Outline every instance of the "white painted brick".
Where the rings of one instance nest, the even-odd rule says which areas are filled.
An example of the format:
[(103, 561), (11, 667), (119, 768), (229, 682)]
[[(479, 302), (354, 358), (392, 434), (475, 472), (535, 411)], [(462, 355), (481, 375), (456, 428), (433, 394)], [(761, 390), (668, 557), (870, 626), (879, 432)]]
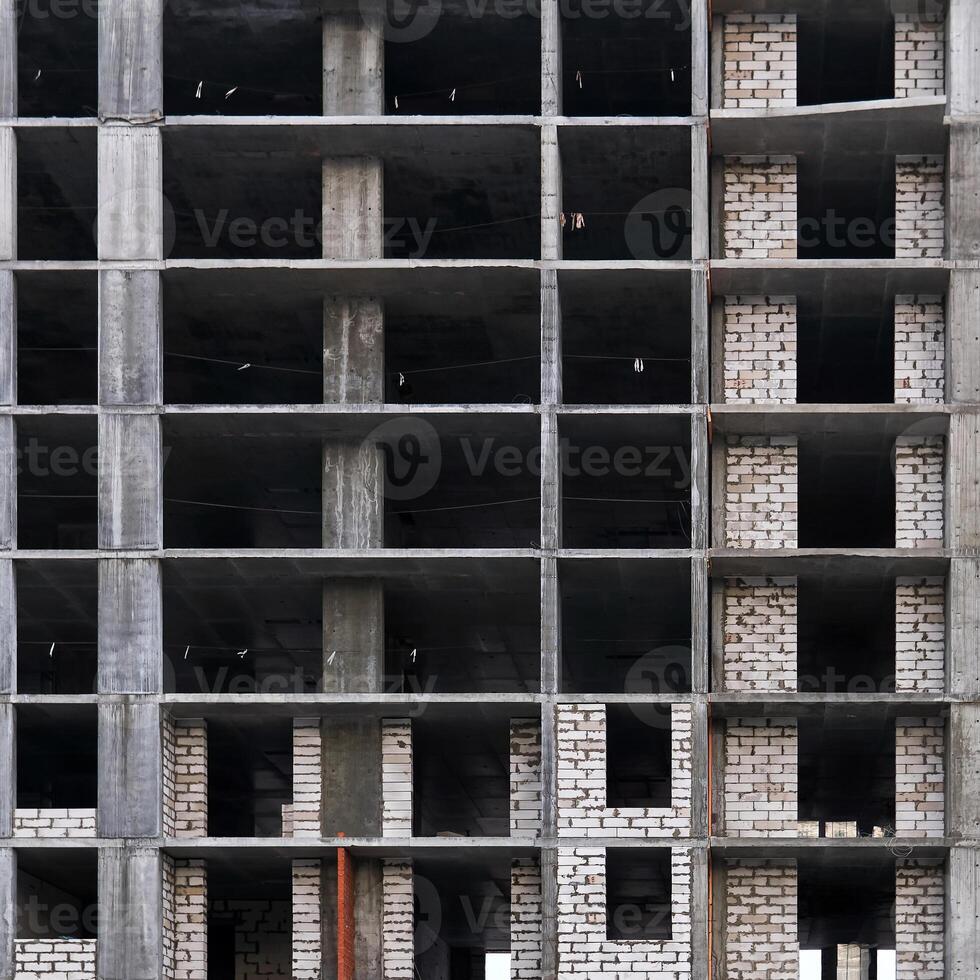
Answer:
[(896, 955), (896, 980), (943, 980), (945, 947), (944, 940), (944, 879), (942, 867), (920, 865), (913, 861), (897, 862), (896, 872), (895, 921)]
[(199, 859), (175, 859), (163, 854), (163, 900), (164, 912), (162, 942), (164, 954), (164, 980), (207, 980), (207, 930), (208, 914), (207, 869), (206, 862)]
[(536, 837), (540, 832), (542, 815), (541, 750), (541, 728), (539, 719), (512, 719), (510, 725), (510, 835), (521, 837)]
[(798, 874), (795, 860), (750, 859), (728, 862), (726, 869), (726, 963), (728, 980), (797, 980), (799, 973), (798, 890)]
[(414, 980), (414, 894), (413, 871), (411, 863), (397, 860), (384, 860), (382, 874), (382, 966), (384, 980)]
[(207, 724), (201, 720), (173, 719), (165, 713), (162, 725), (163, 777), (163, 826), (165, 836), (190, 838), (207, 836), (208, 764)]
[(795, 14), (729, 14), (724, 18), (723, 42), (724, 108), (753, 108), (795, 106), (797, 102), (797, 19)]
[(796, 436), (731, 436), (726, 447), (726, 486), (725, 509), (726, 544), (731, 547), (795, 548), (798, 544), (798, 445)]
[(945, 829), (945, 784), (944, 761), (945, 725), (942, 718), (901, 717), (896, 719), (896, 809), (895, 832), (897, 837), (906, 838), (943, 837)]
[(798, 187), (796, 158), (792, 156), (743, 156), (724, 158), (724, 258), (758, 259), (797, 258), (797, 207)]
[(894, 310), (894, 398), (896, 403), (918, 403), (941, 404), (945, 396), (945, 299), (939, 295), (896, 295)]
[(316, 859), (301, 859), (292, 861), (292, 904), (291, 913), (292, 935), (292, 980), (320, 980), (322, 973), (322, 904), (321, 900), (322, 880), (321, 862)]
[(319, 718), (294, 718), (293, 723), (293, 801), (288, 813), (284, 813), (283, 836), (320, 838), (321, 833), (322, 775), (322, 751), (321, 722)]
[(407, 719), (383, 719), (382, 727), (382, 837), (408, 837), (412, 835), (413, 800), (412, 758), (412, 740), (411, 721)]
[(896, 675), (895, 686), (897, 692), (943, 693), (945, 686), (945, 580), (941, 577), (910, 578), (901, 577), (896, 579)]
[(15, 969), (14, 980), (34, 980), (39, 977), (45, 980), (96, 980), (97, 939), (53, 939), (17, 939), (14, 943)]
[(898, 14), (895, 18), (895, 50), (894, 69), (896, 98), (939, 96), (945, 93), (945, 25), (942, 20)]
[(93, 808), (75, 808), (63, 809), (41, 808), (23, 808), (19, 807), (14, 810), (13, 833), (14, 838), (93, 838), (97, 836), (97, 810)]
[(795, 403), (797, 396), (797, 306), (795, 296), (753, 296), (726, 296), (724, 308), (724, 382), (726, 402), (777, 403)]
[(896, 156), (896, 203), (895, 248), (896, 258), (942, 258), (944, 254), (945, 206), (944, 160), (941, 155), (927, 156)]
[(895, 460), (896, 500), (896, 548), (936, 548), (942, 546), (944, 530), (944, 488), (943, 475), (945, 459), (945, 445), (943, 436), (900, 436), (896, 439)]
[(796, 577), (784, 578), (754, 578), (726, 579), (724, 595), (724, 682), (726, 690), (796, 691), (798, 658), (798, 590)]
[(798, 733), (796, 718), (735, 718), (728, 721), (725, 732), (724, 809), (725, 833), (731, 837), (748, 836), (791, 837), (798, 835)]
[(511, 956), (510, 977), (514, 980), (540, 980), (542, 965), (542, 887), (540, 867), (537, 858), (521, 858), (512, 860), (511, 879), (510, 917)]

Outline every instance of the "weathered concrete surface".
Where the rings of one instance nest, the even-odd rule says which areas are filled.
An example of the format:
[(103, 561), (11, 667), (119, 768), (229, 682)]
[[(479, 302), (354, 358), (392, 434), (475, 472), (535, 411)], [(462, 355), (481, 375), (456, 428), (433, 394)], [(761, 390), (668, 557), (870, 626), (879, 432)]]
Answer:
[(325, 13), (323, 21), (323, 115), (375, 115), (384, 113), (384, 50), (383, 19), (365, 10), (348, 13)]
[(162, 965), (161, 954), (161, 873), (160, 852), (153, 848), (134, 845), (126, 848), (104, 848), (99, 851), (98, 878), (99, 908), (99, 931), (97, 951), (97, 975), (100, 980), (159, 980)]
[(137, 414), (101, 414), (98, 423), (99, 464), (98, 469), (98, 534), (100, 547), (104, 549), (153, 549), (162, 546), (162, 456), (160, 419), (157, 415)]
[(99, 275), (99, 400), (101, 405), (159, 405), (162, 401), (160, 274), (150, 270), (103, 270)]
[(163, 115), (162, 56), (164, 0), (110, 0), (99, 4), (99, 118), (142, 120), (159, 119)]
[(327, 297), (324, 302), (324, 329), (323, 364), (324, 403), (331, 404), (384, 402), (384, 309), (380, 300), (370, 297)]
[(148, 838), (157, 836), (161, 833), (162, 774), (159, 708), (154, 699), (133, 697), (122, 700), (103, 701), (99, 705), (98, 831), (101, 837), (128, 838)]
[(377, 693), (383, 690), (384, 660), (384, 602), (383, 583), (377, 579), (325, 579), (323, 591), (323, 689), (325, 693)]
[(324, 718), (322, 725), (323, 773), (325, 791), (322, 807), (323, 835), (329, 837), (342, 833), (346, 836), (380, 836), (382, 807), (381, 788), (381, 725), (377, 718)]
[(161, 130), (155, 127), (134, 128), (123, 125), (99, 126), (98, 137), (98, 245), (100, 258), (120, 260), (163, 259), (163, 187)]
[(112, 558), (99, 561), (98, 662), (98, 692), (105, 694), (148, 694), (161, 692), (162, 686), (162, 609), (160, 561), (156, 559)]

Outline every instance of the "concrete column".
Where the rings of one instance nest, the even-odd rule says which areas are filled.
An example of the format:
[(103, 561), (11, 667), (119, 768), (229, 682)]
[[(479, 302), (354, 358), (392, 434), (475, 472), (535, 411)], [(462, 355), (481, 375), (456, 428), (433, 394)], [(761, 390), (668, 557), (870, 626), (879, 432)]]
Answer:
[(98, 137), (98, 235), (99, 257), (103, 259), (132, 260), (158, 260), (162, 258), (163, 201), (162, 192), (162, 151), (161, 130), (154, 127), (133, 128), (127, 125), (99, 126)]
[(13, 416), (0, 416), (0, 550), (16, 548), (17, 514), (17, 444), (16, 425)]
[(384, 599), (382, 583), (376, 580), (362, 579), (332, 579), (324, 582), (323, 603), (323, 690), (330, 693), (376, 693), (382, 691), (384, 671), (384, 626), (383, 621)]
[(324, 402), (330, 404), (350, 404), (379, 403), (384, 401), (384, 311), (382, 302), (377, 297), (327, 297), (324, 302), (323, 372)]
[(15, 693), (16, 689), (17, 635), (17, 611), (16, 588), (14, 562), (10, 559), (0, 559), (0, 629), (0, 695)]
[(18, 47), (17, 43), (18, 31), (17, 13), (19, 6), (17, 0), (0, 0), (0, 118), (16, 117), (18, 113), (18, 92), (17, 81)]
[(160, 273), (152, 270), (110, 270), (99, 272), (99, 404), (115, 406), (153, 406), (162, 404), (161, 331)]
[(128, 694), (147, 695), (158, 694), (162, 687), (162, 612), (160, 563), (154, 559), (112, 558), (99, 561), (98, 658), (98, 692), (107, 695)]
[(322, 242), (324, 259), (370, 260), (383, 258), (383, 164), (380, 159), (371, 157), (338, 157), (325, 159), (322, 168), (323, 188), (322, 211)]
[(16, 280), (13, 272), (9, 270), (0, 270), (0, 405), (12, 405), (16, 403), (17, 345), (17, 301)]
[(106, 0), (99, 4), (99, 119), (155, 120), (163, 116), (162, 58), (163, 14), (166, 0)]
[(384, 111), (384, 82), (383, 78), (384, 54), (383, 18), (380, 14), (370, 11), (367, 4), (362, 4), (363, 11), (357, 9), (349, 13), (323, 13), (323, 115), (382, 115)]
[(17, 161), (15, 132), (12, 126), (0, 126), (0, 260), (11, 260), (17, 258)]
[(99, 705), (99, 721), (98, 824), (100, 837), (119, 838), (150, 838), (161, 834), (162, 793), (162, 751), (158, 705), (155, 701), (134, 697), (118, 697), (111, 701), (102, 700)]
[(15, 951), (17, 896), (16, 881), (16, 851), (9, 847), (2, 847), (0, 851), (0, 977), (13, 977), (15, 973)]
[(0, 703), (0, 838), (8, 838), (12, 836), (14, 810), (16, 806), (16, 709), (14, 704), (8, 702)]
[(561, 115), (562, 110), (562, 54), (561, 31), (561, 7), (560, 0), (542, 0), (540, 6), (541, 18), (541, 116)]
[(562, 230), (560, 217), (562, 210), (562, 170), (557, 126), (545, 124), (541, 128), (541, 240), (540, 245), (542, 260), (556, 261), (562, 259)]
[(322, 766), (324, 791), (322, 803), (323, 837), (336, 837), (340, 832), (348, 836), (380, 836), (382, 813), (381, 779), (382, 775), (382, 750), (380, 722), (377, 718), (346, 716), (324, 718), (322, 729), (323, 762)]
[(103, 549), (156, 549), (162, 545), (162, 513), (161, 428), (158, 416), (143, 414), (99, 414), (98, 515), (99, 547)]
[(160, 852), (153, 848), (134, 846), (125, 848), (102, 848), (99, 852), (98, 879), (99, 909), (99, 932), (97, 948), (97, 975), (100, 980), (159, 980), (162, 968), (161, 945), (162, 908), (161, 903), (161, 867)]

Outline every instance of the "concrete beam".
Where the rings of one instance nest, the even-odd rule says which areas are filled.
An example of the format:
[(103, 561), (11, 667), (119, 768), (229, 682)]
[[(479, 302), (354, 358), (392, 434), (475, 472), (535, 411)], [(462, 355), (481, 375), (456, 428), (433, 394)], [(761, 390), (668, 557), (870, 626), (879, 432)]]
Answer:
[(17, 77), (18, 55), (18, 21), (17, 14), (20, 4), (15, 0), (0, 0), (0, 118), (9, 118), (16, 117), (18, 113), (18, 96)]
[(372, 297), (333, 297), (325, 298), (323, 319), (324, 329), (323, 370), (324, 404), (379, 403), (384, 402), (384, 309), (381, 301)]
[(16, 692), (17, 636), (17, 604), (15, 570), (13, 560), (9, 559), (0, 559), (0, 694), (10, 694)]
[[(156, 701), (140, 698), (129, 698), (99, 703), (98, 833), (103, 838), (150, 838), (160, 835), (162, 802), (161, 741), (159, 711)], [(118, 974), (120, 979), (133, 980), (138, 974)]]
[(162, 404), (162, 323), (160, 277), (159, 272), (147, 270), (104, 270), (99, 273), (99, 401), (101, 405), (129, 405), (148, 406)]
[(98, 422), (99, 465), (98, 470), (98, 539), (100, 549), (122, 549), (131, 550), (154, 549), (162, 547), (162, 458), (160, 417), (155, 415), (139, 414), (100, 414)]
[(99, 115), (101, 119), (118, 119), (140, 121), (161, 119), (163, 111), (163, 11), (167, 0), (103, 0), (99, 5), (98, 21), (99, 33)]
[(352, 13), (325, 13), (323, 17), (323, 115), (382, 115), (384, 111), (384, 21), (380, 14), (371, 14), (365, 10)]
[(15, 131), (11, 126), (0, 126), (0, 260), (12, 260), (17, 258), (17, 151)]
[(383, 691), (384, 677), (384, 585), (380, 580), (347, 578), (325, 580), (323, 591), (323, 690), (327, 693), (377, 693)]
[(140, 128), (118, 125), (98, 128), (98, 254), (101, 259), (128, 260), (159, 260), (163, 258), (163, 187), (161, 130), (153, 127)]
[(162, 690), (162, 594), (160, 562), (156, 559), (126, 558), (112, 558), (98, 561), (98, 691), (102, 694), (151, 694)]
[(957, 845), (952, 848), (949, 855), (946, 888), (947, 899), (946, 920), (947, 980), (975, 980), (980, 959), (980, 849), (975, 846)]
[(324, 790), (322, 808), (323, 836), (331, 837), (341, 833), (347, 836), (380, 836), (382, 812), (381, 775), (382, 754), (380, 722), (377, 718), (324, 718), (321, 730), (323, 753), (322, 769)]
[(384, 204), (383, 199), (383, 164), (380, 159), (368, 157), (340, 157), (324, 159), (323, 163), (322, 244), (324, 258), (370, 260), (384, 258), (383, 237)]
[(100, 848), (98, 865), (99, 931), (97, 950), (97, 975), (100, 980), (159, 980), (162, 968), (162, 901), (160, 852), (155, 849), (142, 847)]
[(0, 270), (0, 405), (12, 405), (16, 403), (17, 354), (18, 347), (17, 336), (17, 299), (16, 280), (13, 272), (8, 270)]

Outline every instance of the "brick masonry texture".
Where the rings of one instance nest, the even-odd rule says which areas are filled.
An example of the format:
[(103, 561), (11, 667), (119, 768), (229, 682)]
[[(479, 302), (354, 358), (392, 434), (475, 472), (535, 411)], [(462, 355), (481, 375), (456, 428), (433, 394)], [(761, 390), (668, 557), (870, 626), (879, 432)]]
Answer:
[(725, 831), (728, 836), (752, 836), (789, 837), (798, 835), (798, 734), (796, 718), (744, 718), (729, 720), (725, 731), (724, 808)]
[(897, 156), (896, 161), (896, 211), (895, 246), (896, 258), (942, 258), (944, 253), (944, 230), (945, 220), (944, 197), (944, 159), (940, 156)]
[(797, 101), (797, 19), (795, 14), (730, 14), (725, 17), (723, 36), (724, 108), (751, 108), (795, 106)]
[(540, 833), (542, 815), (541, 752), (541, 727), (538, 719), (512, 719), (510, 726), (510, 832), (511, 836), (534, 837)]
[(320, 980), (321, 974), (322, 941), (321, 862), (316, 859), (302, 859), (292, 861), (292, 969), (291, 980)]
[(910, 578), (902, 577), (896, 579), (896, 665), (895, 686), (897, 692), (928, 692), (942, 694), (945, 687), (945, 580), (941, 577)]
[(895, 922), (896, 936), (896, 980), (944, 980), (944, 908), (945, 894), (943, 868), (934, 866), (920, 866), (913, 862), (899, 862), (896, 868)]
[(691, 795), (691, 737), (692, 720), (690, 704), (671, 705), (671, 807), (609, 808), (606, 801), (606, 708), (600, 704), (559, 705), (557, 712), (557, 755), (558, 837), (606, 837), (645, 838), (686, 836), (690, 831)]
[(322, 761), (321, 723), (319, 718), (296, 718), (293, 722), (293, 800), (289, 815), (291, 834), (287, 835), (284, 830), (283, 836), (304, 837), (321, 837)]
[(165, 913), (163, 923), (164, 980), (207, 980), (207, 931), (208, 909), (206, 861), (195, 859), (176, 859), (164, 854), (162, 871), (163, 883), (163, 905)]
[(732, 547), (796, 548), (798, 541), (798, 444), (796, 436), (767, 436), (735, 437), (728, 437), (726, 452), (726, 481), (725, 514), (726, 545)]
[(13, 836), (17, 838), (93, 838), (97, 836), (97, 810), (93, 808), (71, 808), (67, 809), (49, 808), (16, 808), (14, 812)]
[(35, 939), (25, 940), (17, 939), (14, 944), (15, 968), (14, 980), (91, 980), (95, 980), (97, 939)]
[(796, 157), (791, 156), (743, 156), (724, 158), (724, 258), (750, 259), (797, 258), (797, 203), (798, 189)]
[(537, 980), (541, 977), (542, 955), (542, 887), (540, 867), (536, 858), (513, 859), (511, 872), (510, 921), (511, 953), (510, 977), (514, 980)]
[(643, 980), (686, 980), (691, 974), (691, 862), (689, 849), (676, 849), (671, 851), (671, 940), (620, 941), (607, 939), (606, 878), (605, 850), (600, 847), (558, 847), (557, 900), (558, 980), (590, 980), (596, 976), (627, 977)]
[(944, 492), (943, 475), (945, 459), (945, 449), (943, 436), (900, 436), (896, 439), (895, 460), (896, 500), (896, 548), (937, 548), (942, 546), (944, 530)]
[(796, 577), (780, 578), (750, 578), (726, 579), (724, 611), (724, 684), (726, 690), (796, 691), (797, 687), (798, 641), (797, 636), (798, 590)]
[(162, 733), (163, 753), (163, 825), (165, 835), (173, 837), (207, 837), (207, 730), (205, 721), (174, 719), (164, 716)]
[(945, 312), (944, 297), (937, 295), (896, 295), (894, 311), (894, 371), (896, 403), (942, 403), (945, 396)]
[(412, 980), (414, 973), (414, 893), (412, 863), (387, 859), (382, 866), (382, 965), (384, 980)]
[(412, 803), (412, 742), (411, 721), (407, 719), (383, 719), (382, 727), (382, 837), (411, 837), (413, 808)]
[(726, 869), (726, 925), (725, 954), (728, 980), (797, 980), (799, 968), (798, 901), (798, 874), (795, 860), (759, 860), (730, 861)]
[(213, 916), (233, 921), (235, 930), (235, 980), (278, 980), (289, 975), (291, 968), (291, 914), (289, 901), (215, 901), (211, 906)]
[(724, 307), (724, 381), (726, 402), (779, 403), (795, 403), (797, 396), (797, 308), (795, 296), (727, 296)]
[(900, 14), (895, 17), (895, 98), (935, 96), (943, 96), (945, 89), (945, 25), (941, 19), (916, 18)]
[(901, 717), (896, 719), (896, 818), (895, 829), (897, 837), (943, 837), (945, 826), (944, 721), (940, 718)]

